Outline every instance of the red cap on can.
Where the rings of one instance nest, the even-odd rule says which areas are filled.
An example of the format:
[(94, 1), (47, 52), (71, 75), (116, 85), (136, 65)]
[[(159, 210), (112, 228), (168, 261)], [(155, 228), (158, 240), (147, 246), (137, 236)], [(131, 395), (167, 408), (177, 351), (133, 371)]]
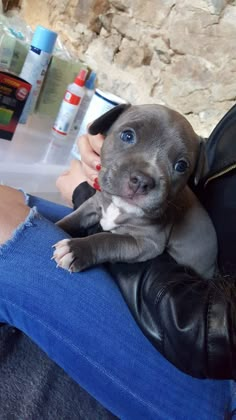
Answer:
[(74, 81), (74, 83), (82, 87), (84, 86), (87, 74), (87, 70), (83, 69), (82, 69), (77, 76)]

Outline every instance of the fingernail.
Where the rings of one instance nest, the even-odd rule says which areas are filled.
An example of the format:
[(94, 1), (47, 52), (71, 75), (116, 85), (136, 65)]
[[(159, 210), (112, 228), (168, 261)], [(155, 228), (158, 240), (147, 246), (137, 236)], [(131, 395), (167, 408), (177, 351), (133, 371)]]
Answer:
[(93, 188), (99, 191), (101, 191), (100, 185), (99, 184), (98, 177), (97, 177), (94, 179)]
[(99, 171), (101, 170), (101, 164), (96, 164), (96, 170)]
[(101, 189), (99, 185), (99, 184), (94, 183), (93, 186), (93, 188), (99, 191), (101, 191)]

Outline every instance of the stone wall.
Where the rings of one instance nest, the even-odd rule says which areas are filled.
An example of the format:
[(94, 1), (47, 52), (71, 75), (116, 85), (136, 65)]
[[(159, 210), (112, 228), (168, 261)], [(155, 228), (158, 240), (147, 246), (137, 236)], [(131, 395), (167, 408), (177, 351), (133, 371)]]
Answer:
[(79, 0), (44, 0), (45, 5), (42, 9), (42, 0), (24, 0), (22, 13), (27, 22), (34, 27), (36, 23), (44, 24), (56, 30), (71, 52), (83, 60), (97, 72), (99, 87), (121, 96), (135, 104), (146, 103), (161, 103), (176, 109), (185, 114), (196, 130), (203, 135), (207, 135), (222, 116), (235, 103), (236, 93), (236, 1), (218, 0)]

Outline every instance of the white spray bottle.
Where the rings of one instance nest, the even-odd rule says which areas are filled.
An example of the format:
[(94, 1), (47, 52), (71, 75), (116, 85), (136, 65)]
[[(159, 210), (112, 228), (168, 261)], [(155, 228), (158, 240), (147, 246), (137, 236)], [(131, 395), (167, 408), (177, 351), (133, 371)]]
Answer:
[(85, 91), (84, 86), (87, 73), (87, 70), (83, 69), (79, 73), (77, 77), (75, 78), (74, 82), (69, 85), (68, 86), (66, 91), (62, 102), (55, 122), (53, 126), (53, 130), (57, 135), (62, 136), (67, 136), (69, 133), (75, 118), (82, 99)]

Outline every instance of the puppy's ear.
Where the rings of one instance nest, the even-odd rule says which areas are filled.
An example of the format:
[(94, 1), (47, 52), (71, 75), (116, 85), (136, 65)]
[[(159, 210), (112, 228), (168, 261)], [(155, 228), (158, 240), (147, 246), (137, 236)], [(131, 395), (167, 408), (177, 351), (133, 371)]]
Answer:
[(121, 104), (116, 106), (98, 118), (89, 126), (88, 130), (90, 134), (95, 135), (99, 133), (101, 134), (105, 134), (116, 120), (124, 111), (130, 107), (130, 104)]
[(206, 151), (206, 140), (200, 137), (199, 139), (200, 139), (199, 151), (195, 168), (193, 175), (194, 179), (194, 184), (197, 185), (201, 179), (205, 177), (208, 171), (208, 163)]

